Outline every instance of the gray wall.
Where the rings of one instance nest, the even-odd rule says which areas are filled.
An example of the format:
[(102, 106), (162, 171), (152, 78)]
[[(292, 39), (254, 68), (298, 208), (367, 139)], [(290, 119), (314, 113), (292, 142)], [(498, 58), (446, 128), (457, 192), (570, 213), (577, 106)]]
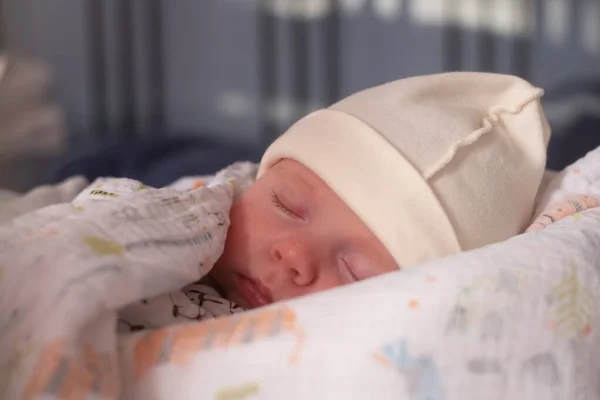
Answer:
[[(165, 133), (209, 133), (227, 140), (255, 142), (264, 138), (260, 116), (269, 118), (273, 129), (278, 133), (297, 117), (338, 97), (369, 86), (410, 75), (440, 72), (446, 69), (489, 70), (527, 75), (534, 83), (550, 89), (562, 82), (577, 77), (598, 77), (600, 62), (600, 3), (596, 0), (345, 0), (265, 1), (261, 15), (256, 0), (170, 0), (161, 2), (161, 46), (151, 44), (153, 27), (149, 25), (150, 0), (133, 0), (132, 51), (136, 74), (133, 79), (121, 68), (120, 59), (128, 50), (120, 39), (119, 0), (96, 0), (102, 10), (105, 46), (102, 64), (106, 72), (107, 126), (114, 132), (123, 132), (127, 105), (134, 97), (136, 126), (144, 133), (157, 126), (156, 71), (151, 71), (153, 51), (160, 51), (159, 63), (164, 81), (160, 83)], [(97, 88), (94, 84), (98, 66), (90, 48), (92, 37), (88, 8), (94, 0), (4, 0), (3, 10), (5, 42), (11, 52), (46, 60), (55, 69), (59, 95), (68, 115), (73, 134), (83, 138), (98, 134)], [(267, 71), (272, 80), (266, 95), (260, 79), (265, 58), (259, 51), (264, 39), (259, 21), (269, 21), (273, 48), (270, 53), (277, 63)], [(331, 51), (338, 52), (339, 61), (333, 72), (329, 64)], [(335, 80), (335, 92), (325, 90)], [(309, 74), (301, 72), (303, 61)], [(330, 21), (339, 21), (331, 30)]]

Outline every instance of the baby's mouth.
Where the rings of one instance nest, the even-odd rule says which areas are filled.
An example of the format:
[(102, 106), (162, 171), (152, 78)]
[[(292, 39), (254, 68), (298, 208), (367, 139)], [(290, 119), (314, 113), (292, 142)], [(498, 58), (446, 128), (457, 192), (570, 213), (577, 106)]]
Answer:
[(240, 293), (250, 304), (254, 308), (264, 306), (272, 303), (273, 302), (270, 290), (259, 281), (255, 281), (238, 273), (236, 283), (237, 288)]

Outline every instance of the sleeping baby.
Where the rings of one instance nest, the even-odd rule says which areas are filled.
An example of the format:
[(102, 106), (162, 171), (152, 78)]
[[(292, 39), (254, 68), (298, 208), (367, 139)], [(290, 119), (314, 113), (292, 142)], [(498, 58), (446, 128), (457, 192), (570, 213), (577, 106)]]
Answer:
[[(183, 320), (198, 320), (226, 315), (322, 291), (502, 241), (525, 231), (531, 222), (537, 193), (544, 173), (549, 129), (540, 104), (541, 91), (518, 77), (480, 73), (449, 73), (400, 80), (357, 93), (326, 109), (317, 111), (300, 120), (268, 148), (259, 166), (256, 183), (253, 164), (243, 163), (221, 173), (236, 176), (239, 193), (230, 210), (230, 224), (222, 254), (207, 277), (178, 291), (132, 304), (120, 313), (121, 328), (132, 330), (159, 327)], [(196, 178), (184, 178), (172, 186), (181, 189), (192, 189), (199, 184)]]
[[(41, 187), (0, 206), (0, 378), (0, 398), (63, 398), (70, 394), (81, 397), (129, 398), (130, 391), (143, 387), (140, 398), (196, 393), (183, 380), (196, 380), (196, 369), (186, 370), (195, 350), (250, 341), (278, 330), (295, 329), (295, 343), (303, 343), (304, 332), (296, 323), (307, 315), (294, 305), (275, 307), (241, 317), (155, 330), (161, 327), (216, 318), (323, 291), (390, 272), (414, 268), (431, 261), (502, 241), (529, 230), (537, 231), (573, 212), (598, 206), (600, 171), (597, 150), (559, 174), (545, 190), (542, 186), (549, 130), (540, 105), (541, 90), (516, 77), (475, 73), (452, 73), (401, 80), (361, 92), (301, 119), (269, 147), (259, 165), (236, 163), (209, 179), (184, 178), (167, 188), (151, 188), (130, 179), (102, 178), (90, 185), (77, 177), (56, 187)], [(224, 376), (222, 359), (209, 351), (199, 364), (212, 360), (199, 382), (211, 382), (207, 390), (217, 390), (212, 377)], [(334, 334), (312, 342), (312, 356), (327, 346)], [(147, 376), (168, 361), (160, 375)], [(546, 317), (539, 319), (538, 329), (546, 329)], [(252, 357), (242, 360), (249, 366), (256, 364)], [(400, 317), (411, 321), (412, 311)], [(469, 338), (461, 334), (458, 344)]]

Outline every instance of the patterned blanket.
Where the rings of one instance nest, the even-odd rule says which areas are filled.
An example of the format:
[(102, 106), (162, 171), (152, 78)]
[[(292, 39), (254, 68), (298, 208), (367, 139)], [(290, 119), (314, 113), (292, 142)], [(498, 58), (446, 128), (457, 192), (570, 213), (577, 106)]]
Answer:
[[(595, 198), (600, 194), (600, 150), (586, 156), (555, 178), (539, 201), (540, 227), (505, 242), (319, 294), (227, 317), (129, 334), (116, 334), (117, 312), (132, 302), (177, 289), (206, 275), (222, 250), (228, 224), (228, 210), (240, 185), (224, 173), (210, 184), (190, 190), (148, 188), (135, 181), (121, 180), (109, 190), (77, 179), (12, 200), (0, 210), (0, 300), (0, 398), (15, 399), (371, 399), (441, 400), (446, 399), (600, 399), (600, 208), (576, 210), (549, 223), (541, 215), (570, 195), (581, 194)], [(39, 208), (43, 198), (61, 199), (57, 204)], [(84, 189), (75, 199), (64, 198)]]

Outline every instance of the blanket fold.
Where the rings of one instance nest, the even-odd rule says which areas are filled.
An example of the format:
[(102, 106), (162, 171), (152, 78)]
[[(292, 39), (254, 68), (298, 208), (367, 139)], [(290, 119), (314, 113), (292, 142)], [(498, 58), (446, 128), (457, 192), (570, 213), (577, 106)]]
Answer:
[[(118, 313), (129, 304), (179, 288), (207, 274), (223, 250), (232, 202), (251, 181), (248, 169), (237, 165), (213, 178), (184, 178), (168, 188), (156, 189), (128, 179), (99, 179), (74, 196), (63, 195), (86, 183), (78, 179), (59, 187), (61, 193), (45, 197), (34, 191), (22, 199), (22, 208), (13, 197), (0, 211), (0, 399), (301, 399), (311, 398), (444, 400), (449, 399), (600, 399), (600, 207), (581, 208), (535, 230), (498, 244), (318, 294), (223, 318), (120, 335), (117, 330)], [(600, 151), (594, 151), (555, 178), (540, 197), (539, 212), (573, 195), (598, 196), (600, 184)]]

